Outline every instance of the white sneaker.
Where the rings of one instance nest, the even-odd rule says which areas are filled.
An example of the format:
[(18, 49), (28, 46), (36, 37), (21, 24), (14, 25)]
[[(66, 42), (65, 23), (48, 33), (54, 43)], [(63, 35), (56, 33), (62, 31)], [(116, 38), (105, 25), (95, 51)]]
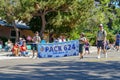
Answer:
[(99, 60), (100, 56), (100, 55), (98, 55), (97, 57)]
[(105, 55), (105, 58), (107, 58), (107, 52)]
[(34, 56), (33, 59), (37, 59), (37, 56)]
[(29, 56), (29, 58), (33, 58), (33, 56)]
[(119, 49), (116, 51), (119, 52)]

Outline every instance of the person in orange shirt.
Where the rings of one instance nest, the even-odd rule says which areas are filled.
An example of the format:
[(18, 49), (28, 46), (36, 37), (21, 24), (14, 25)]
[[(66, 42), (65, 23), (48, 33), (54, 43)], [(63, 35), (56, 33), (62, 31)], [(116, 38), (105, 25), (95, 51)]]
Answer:
[(22, 56), (26, 56), (28, 54), (27, 49), (27, 48), (25, 41), (21, 47), (20, 46), (20, 51)]
[(17, 42), (16, 42), (13, 47), (12, 50), (13, 55), (15, 56), (19, 56), (19, 47)]

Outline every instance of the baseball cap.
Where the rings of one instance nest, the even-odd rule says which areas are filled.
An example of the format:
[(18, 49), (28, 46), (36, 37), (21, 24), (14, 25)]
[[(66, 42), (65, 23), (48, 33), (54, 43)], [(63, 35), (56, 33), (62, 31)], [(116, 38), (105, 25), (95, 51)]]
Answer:
[(103, 27), (103, 24), (100, 24), (99, 27)]
[(81, 32), (80, 36), (81, 35), (83, 35), (84, 37), (85, 33)]

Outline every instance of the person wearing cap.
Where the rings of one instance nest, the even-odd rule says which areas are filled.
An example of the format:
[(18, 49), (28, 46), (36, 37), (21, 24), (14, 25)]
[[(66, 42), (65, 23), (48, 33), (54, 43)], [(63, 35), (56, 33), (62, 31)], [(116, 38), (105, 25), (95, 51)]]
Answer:
[(98, 55), (97, 58), (100, 58), (100, 50), (102, 50), (105, 55), (106, 59), (107, 57), (107, 55), (105, 47), (106, 39), (107, 34), (105, 30), (104, 29), (102, 24), (99, 25), (99, 30), (98, 30), (96, 38), (97, 52)]
[[(41, 42), (41, 38), (40, 38), (38, 30), (37, 32), (36, 30), (35, 35), (32, 40), (33, 42), (32, 46), (33, 56), (31, 57), (36, 58), (37, 58), (38, 54), (37, 45)], [(35, 55), (36, 52), (37, 55)]]
[(84, 45), (86, 41), (85, 34), (83, 33), (80, 34), (79, 43), (79, 53), (80, 59), (83, 59), (83, 55), (85, 55), (83, 53)]

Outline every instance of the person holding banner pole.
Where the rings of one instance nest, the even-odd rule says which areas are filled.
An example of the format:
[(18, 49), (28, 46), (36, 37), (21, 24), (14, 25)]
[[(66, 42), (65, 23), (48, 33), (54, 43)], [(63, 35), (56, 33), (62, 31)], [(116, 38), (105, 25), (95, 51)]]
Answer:
[[(39, 37), (39, 33), (40, 32), (36, 31), (35, 35), (32, 40), (33, 42), (32, 46), (33, 56), (31, 57), (36, 58), (37, 58), (38, 53), (37, 46), (40, 42), (41, 40), (40, 35)], [(37, 53), (36, 55), (34, 54)]]
[(85, 34), (83, 32), (80, 34), (79, 43), (79, 53), (80, 59), (83, 59), (83, 53), (84, 45), (86, 41)]

